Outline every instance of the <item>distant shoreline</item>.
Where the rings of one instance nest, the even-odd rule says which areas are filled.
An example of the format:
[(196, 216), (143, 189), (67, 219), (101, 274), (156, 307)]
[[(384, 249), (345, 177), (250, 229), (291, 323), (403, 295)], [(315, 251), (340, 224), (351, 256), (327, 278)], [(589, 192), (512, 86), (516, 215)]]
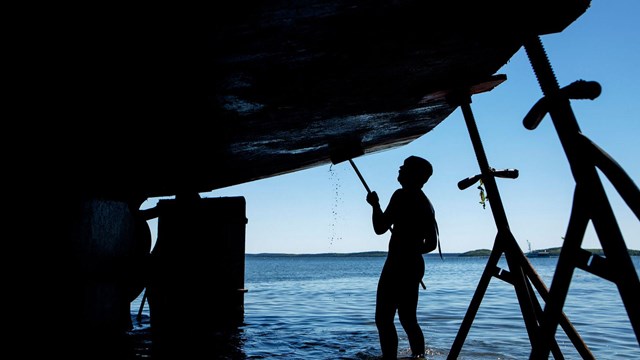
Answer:
[[(301, 254), (279, 253), (247, 253), (246, 256), (251, 257), (387, 257), (387, 251), (369, 251), (367, 252), (339, 253), (315, 253)], [(488, 257), (492, 251), (488, 249), (479, 249), (470, 251), (462, 253), (443, 253), (443, 257), (445, 255), (459, 257)], [(551, 258), (559, 256), (561, 248), (559, 247), (544, 249), (550, 253)], [(602, 256), (605, 254), (601, 249), (585, 249), (594, 254)], [(630, 256), (640, 256), (640, 250), (635, 250), (629, 249), (628, 251)], [(438, 252), (433, 252), (426, 255), (427, 256), (439, 256)]]
[(385, 257), (388, 253), (385, 251), (370, 251), (368, 252), (340, 253), (315, 253), (301, 254), (279, 253), (259, 253), (251, 254), (247, 253), (246, 256), (255, 257)]

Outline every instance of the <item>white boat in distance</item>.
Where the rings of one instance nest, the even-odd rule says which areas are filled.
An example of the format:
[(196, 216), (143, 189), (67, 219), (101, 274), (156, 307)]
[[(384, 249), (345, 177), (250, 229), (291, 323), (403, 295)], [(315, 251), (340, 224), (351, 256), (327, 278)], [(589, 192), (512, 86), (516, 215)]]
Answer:
[(528, 247), (528, 251), (525, 255), (529, 258), (542, 257), (547, 257), (551, 256), (549, 251), (545, 249), (539, 250), (533, 250), (532, 251), (530, 242), (527, 239)]

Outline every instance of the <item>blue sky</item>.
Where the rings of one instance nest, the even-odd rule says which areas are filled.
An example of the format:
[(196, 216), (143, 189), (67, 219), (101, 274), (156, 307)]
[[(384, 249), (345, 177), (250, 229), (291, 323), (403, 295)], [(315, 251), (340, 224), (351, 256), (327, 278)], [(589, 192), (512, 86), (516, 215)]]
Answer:
[[(498, 73), (507, 75), (507, 81), (490, 92), (473, 96), (471, 106), (490, 165), (496, 169), (517, 168), (521, 176), (514, 180), (497, 178), (497, 183), (512, 233), (525, 252), (529, 240), (534, 248), (561, 247), (570, 214), (575, 183), (551, 120), (548, 114), (536, 130), (531, 131), (523, 128), (522, 119), (542, 93), (523, 48)], [(573, 100), (572, 107), (582, 132), (607, 152), (621, 165), (638, 186), (640, 176), (640, 0), (593, 0), (589, 10), (561, 33), (544, 35), (541, 39), (560, 85), (564, 86), (581, 79), (600, 82), (603, 93), (595, 100)], [(246, 253), (296, 253), (355, 252), (387, 249), (389, 234), (378, 236), (373, 232), (370, 220), (371, 210), (365, 200), (366, 191), (348, 162), (323, 166), (199, 194), (203, 197), (244, 196), (247, 204)], [(370, 187), (377, 192), (384, 208), (393, 192), (399, 185), (396, 180), (398, 168), (407, 156), (418, 155), (431, 160), (435, 173), (423, 189), (434, 205), (439, 225), (443, 252), (461, 252), (493, 246), (497, 231), (490, 207), (491, 201), (483, 210), (476, 185), (462, 191), (457, 188), (458, 181), (480, 172), (461, 110), (459, 108), (432, 131), (405, 146), (353, 159)], [(628, 248), (640, 250), (640, 223), (602, 174), (602, 179)], [(591, 223), (583, 241), (583, 248), (602, 248)], [(153, 198), (143, 203), (143, 208), (154, 206), (159, 199)], [(155, 240), (157, 220), (150, 220), (150, 225)]]

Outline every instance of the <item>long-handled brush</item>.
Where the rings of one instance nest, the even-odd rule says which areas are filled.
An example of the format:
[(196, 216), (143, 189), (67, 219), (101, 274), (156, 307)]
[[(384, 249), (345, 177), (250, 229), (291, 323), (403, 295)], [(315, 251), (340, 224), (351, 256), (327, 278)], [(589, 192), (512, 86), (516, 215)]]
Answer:
[(353, 158), (364, 154), (364, 151), (359, 140), (353, 139), (349, 139), (341, 142), (330, 144), (330, 157), (332, 164), (336, 165), (337, 164), (348, 160), (368, 193), (372, 193), (365, 180), (352, 159)]

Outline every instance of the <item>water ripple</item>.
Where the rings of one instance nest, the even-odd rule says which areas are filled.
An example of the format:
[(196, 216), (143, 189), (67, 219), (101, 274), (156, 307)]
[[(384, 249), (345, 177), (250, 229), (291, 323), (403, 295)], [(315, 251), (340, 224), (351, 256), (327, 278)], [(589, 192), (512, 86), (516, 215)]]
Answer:
[[(374, 322), (376, 285), (384, 258), (293, 257), (269, 258), (248, 257), (246, 263), (245, 319), (236, 353), (242, 354), (241, 359), (284, 359), (319, 360), (323, 359), (378, 360), (380, 354), (377, 331)], [(420, 290), (418, 318), (425, 335), (427, 359), (435, 360), (446, 359), (461, 325), (486, 264), (486, 258), (447, 258), (443, 261), (427, 257), (425, 280), (427, 290)], [(640, 359), (640, 348), (625, 309), (615, 285), (582, 271), (576, 271), (566, 301), (564, 312), (596, 358), (609, 359)], [(483, 298), (461, 351), (459, 359), (525, 359), (529, 357), (531, 346), (514, 289), (511, 285), (493, 278)], [(547, 285), (552, 280), (556, 259), (532, 259), (532, 264)], [(556, 337), (565, 359), (581, 359), (560, 326)], [(408, 341), (396, 317), (399, 339), (399, 355), (410, 356)], [(634, 256), (634, 263), (638, 269), (640, 261)], [(509, 269), (502, 259), (499, 266)], [(132, 311), (138, 309), (134, 300)]]

